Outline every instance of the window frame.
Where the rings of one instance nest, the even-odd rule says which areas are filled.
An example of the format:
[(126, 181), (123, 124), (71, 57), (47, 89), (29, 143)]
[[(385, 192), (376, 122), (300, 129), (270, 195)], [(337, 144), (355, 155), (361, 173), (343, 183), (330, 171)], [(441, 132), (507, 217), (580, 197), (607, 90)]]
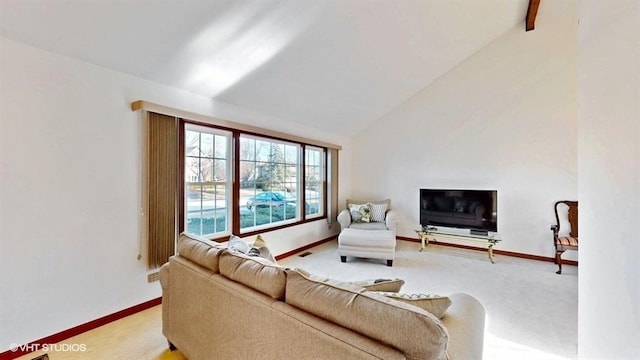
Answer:
[[(215, 130), (227, 131), (231, 133), (230, 145), (231, 151), (229, 162), (231, 174), (231, 189), (230, 210), (226, 216), (230, 216), (230, 227), (224, 235), (215, 235), (210, 239), (221, 242), (227, 240), (231, 234), (240, 234), (244, 237), (258, 234), (267, 231), (271, 231), (291, 227), (310, 222), (327, 219), (327, 177), (328, 171), (327, 166), (329, 149), (323, 146), (302, 142), (298, 140), (232, 128), (183, 118), (179, 118), (179, 156), (178, 160), (179, 172), (178, 226), (179, 232), (184, 232), (186, 227), (185, 168), (185, 136), (187, 124)], [(298, 215), (296, 220), (278, 222), (267, 225), (252, 227), (245, 231), (241, 230), (240, 211), (241, 207), (240, 200), (240, 139), (242, 135), (298, 145), (300, 149), (298, 165), (298, 187), (304, 191), (298, 191), (297, 198), (297, 207)], [(321, 168), (322, 174), (321, 183), (322, 195), (320, 199), (322, 203), (321, 210), (318, 214), (307, 215), (305, 210), (306, 196), (306, 167), (305, 163), (307, 147), (321, 151)]]
[[(240, 218), (240, 223), (239, 234), (250, 233), (270, 229), (274, 226), (279, 225), (284, 225), (298, 222), (304, 218), (300, 210), (300, 206), (304, 203), (299, 190), (302, 185), (302, 157), (303, 147), (300, 143), (287, 140), (268, 138), (240, 132), (239, 137), (239, 143), (240, 153), (238, 153), (238, 161), (233, 162), (239, 169), (237, 178), (239, 185), (239, 189), (243, 190), (240, 174), (242, 163), (253, 163), (255, 166), (255, 176), (260, 172), (257, 169), (259, 164), (265, 165), (272, 164), (280, 165), (285, 168), (292, 165), (286, 161), (287, 148), (295, 147), (296, 163), (295, 161), (296, 178), (294, 183), (286, 181), (286, 178), (277, 183), (286, 189), (287, 184), (294, 184), (297, 190), (295, 199), (296, 205), (296, 212), (293, 218), (286, 219), (287, 209), (286, 190), (268, 190), (271, 192), (276, 192), (285, 191), (283, 212), (285, 219), (275, 222), (260, 225), (255, 223), (257, 215), (257, 209), (250, 210), (254, 216), (254, 226), (242, 227), (242, 215)], [(274, 145), (283, 147), (283, 155), (281, 161), (267, 161), (258, 158), (258, 150), (257, 146), (258, 142), (268, 143), (270, 148), (269, 153), (269, 157), (273, 154), (272, 151)], [(241, 157), (243, 143), (243, 139), (249, 141), (253, 141), (253, 153), (248, 160)], [(259, 196), (257, 177), (254, 181), (254, 196)], [(269, 205), (270, 218), (272, 218), (274, 207)], [(243, 204), (239, 203), (239, 209), (242, 209)], [(239, 191), (238, 199), (240, 202), (241, 196)]]
[[(302, 148), (302, 168), (303, 166), (302, 175), (303, 175), (302, 182), (304, 201), (304, 207), (303, 211), (305, 218), (310, 219), (326, 217), (327, 211), (326, 207), (327, 205), (327, 172), (328, 174), (327, 166), (328, 160), (327, 162), (328, 150), (319, 146), (305, 144)], [(319, 198), (320, 211), (316, 214), (307, 214), (306, 208), (307, 200), (307, 168), (315, 165), (307, 164), (307, 150), (316, 151), (320, 151), (320, 163), (318, 164), (320, 176), (319, 183), (320, 181), (320, 190), (322, 194)]]
[[(200, 184), (200, 186), (212, 186), (216, 187), (223, 185), (225, 190), (226, 226), (224, 231), (200, 235), (217, 237), (224, 236), (230, 236), (233, 222), (232, 202), (233, 194), (233, 173), (229, 166), (233, 160), (233, 134), (231, 131), (213, 127), (204, 126), (188, 122), (180, 123), (184, 135), (180, 139), (180, 145), (183, 155), (181, 155), (182, 165), (181, 169), (182, 173), (180, 186), (182, 194), (180, 194), (181, 199), (184, 203), (180, 206), (180, 211), (184, 212), (183, 223), (184, 229), (187, 229), (186, 221), (187, 221), (187, 184)], [(186, 176), (186, 171), (187, 157), (194, 157), (185, 153), (186, 146), (186, 132), (188, 131), (210, 134), (213, 135), (213, 146), (211, 159), (214, 169), (216, 160), (219, 160), (216, 155), (215, 137), (220, 136), (225, 137), (227, 142), (225, 149), (226, 158), (223, 158), (227, 164), (224, 170), (225, 180), (221, 181), (187, 181)], [(200, 154), (196, 157), (201, 161), (210, 158)], [(201, 148), (202, 142), (202, 135), (197, 148)]]

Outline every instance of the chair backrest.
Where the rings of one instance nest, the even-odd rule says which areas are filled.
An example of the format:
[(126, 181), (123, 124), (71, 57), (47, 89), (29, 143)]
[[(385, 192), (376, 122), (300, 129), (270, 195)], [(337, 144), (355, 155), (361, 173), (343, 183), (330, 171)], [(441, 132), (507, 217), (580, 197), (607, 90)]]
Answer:
[(568, 206), (568, 221), (571, 228), (569, 236), (574, 237), (578, 237), (578, 201), (561, 200), (563, 201), (557, 201), (554, 206), (556, 221), (557, 226), (560, 231), (561, 222), (560, 222), (558, 205), (563, 204)]
[(349, 209), (349, 204), (364, 204), (369, 203), (378, 204), (382, 204), (386, 203), (387, 205), (387, 209), (391, 209), (390, 203), (390, 199), (380, 200), (376, 201), (368, 200), (361, 200), (347, 199), (346, 201), (345, 208)]

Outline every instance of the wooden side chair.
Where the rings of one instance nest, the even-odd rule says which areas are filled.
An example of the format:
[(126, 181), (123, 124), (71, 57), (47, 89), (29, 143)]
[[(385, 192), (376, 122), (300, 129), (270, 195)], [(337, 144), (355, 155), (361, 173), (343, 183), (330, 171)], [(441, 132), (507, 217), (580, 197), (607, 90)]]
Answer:
[[(553, 232), (555, 251), (555, 263), (558, 265), (559, 269), (556, 273), (561, 275), (562, 269), (562, 262), (561, 255), (567, 250), (578, 250), (578, 201), (561, 200), (563, 201), (557, 201), (554, 206), (556, 221), (556, 225), (550, 226)], [(561, 231), (561, 225), (559, 213), (563, 212), (566, 208), (560, 205), (566, 205), (568, 208), (568, 222), (570, 229), (564, 229), (562, 236), (558, 236)], [(568, 236), (563, 234), (568, 230)]]

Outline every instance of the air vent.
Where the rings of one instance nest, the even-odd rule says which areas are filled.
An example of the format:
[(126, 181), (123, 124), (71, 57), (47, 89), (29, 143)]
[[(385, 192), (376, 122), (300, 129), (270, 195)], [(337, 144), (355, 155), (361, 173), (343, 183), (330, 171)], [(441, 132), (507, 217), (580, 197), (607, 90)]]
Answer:
[(154, 282), (159, 280), (159, 272), (156, 272), (148, 274), (148, 281), (149, 283)]

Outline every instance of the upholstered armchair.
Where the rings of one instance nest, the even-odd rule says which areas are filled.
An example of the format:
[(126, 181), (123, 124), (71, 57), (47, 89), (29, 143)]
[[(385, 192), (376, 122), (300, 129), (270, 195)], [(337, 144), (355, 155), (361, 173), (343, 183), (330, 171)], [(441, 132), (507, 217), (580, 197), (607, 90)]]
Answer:
[[(346, 203), (347, 207), (339, 213), (337, 219), (341, 226), (342, 231), (347, 228), (367, 230), (391, 230), (395, 232), (397, 220), (397, 215), (391, 208), (389, 199), (377, 201), (347, 199)], [(368, 221), (362, 219), (362, 215), (359, 211), (365, 212), (367, 211), (361, 206), (369, 204), (370, 214)]]
[(339, 253), (342, 262), (346, 262), (347, 256), (363, 258), (383, 259), (387, 261), (387, 266), (391, 266), (395, 257), (397, 215), (392, 211), (389, 199), (379, 201), (359, 200), (348, 199), (346, 203), (347, 207), (340, 212), (337, 219), (341, 226), (341, 231), (338, 237)]

